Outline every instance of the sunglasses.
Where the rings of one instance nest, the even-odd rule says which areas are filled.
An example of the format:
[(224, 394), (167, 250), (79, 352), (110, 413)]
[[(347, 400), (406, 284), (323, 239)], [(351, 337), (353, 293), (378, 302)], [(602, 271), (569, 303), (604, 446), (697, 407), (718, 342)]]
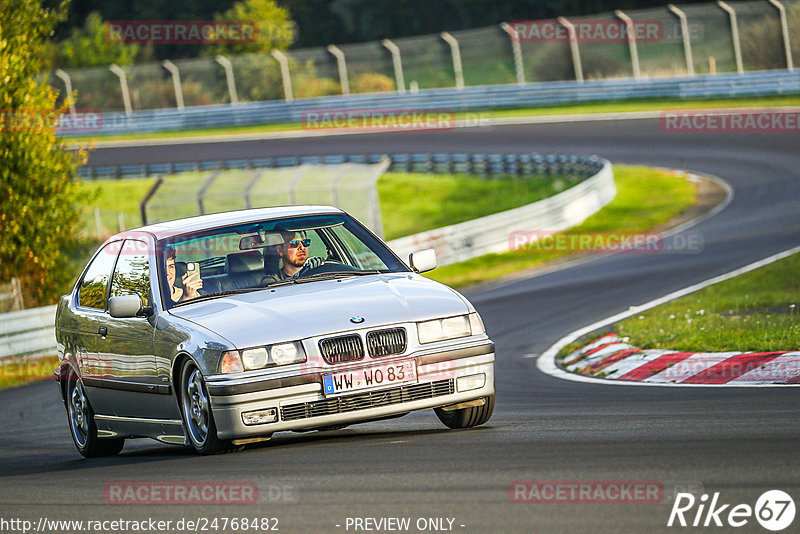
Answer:
[(311, 245), (311, 241), (310, 237), (305, 239), (299, 240), (298, 239), (289, 241), (287, 244), (288, 248), (296, 248), (300, 246), (301, 243), (303, 247), (307, 248)]

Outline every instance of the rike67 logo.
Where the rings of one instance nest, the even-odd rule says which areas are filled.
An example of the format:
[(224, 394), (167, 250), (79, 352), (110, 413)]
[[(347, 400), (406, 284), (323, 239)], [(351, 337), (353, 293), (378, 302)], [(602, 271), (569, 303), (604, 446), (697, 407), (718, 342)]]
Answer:
[(676, 497), (666, 526), (695, 527), (717, 527), (728, 526), (736, 528), (747, 525), (753, 518), (764, 528), (771, 531), (782, 531), (791, 525), (795, 517), (796, 510), (794, 501), (788, 494), (780, 490), (770, 490), (760, 495), (753, 508), (748, 504), (739, 504), (733, 505), (721, 502), (719, 492), (715, 492), (709, 501), (709, 495), (704, 494), (698, 499), (690, 493), (679, 493)]

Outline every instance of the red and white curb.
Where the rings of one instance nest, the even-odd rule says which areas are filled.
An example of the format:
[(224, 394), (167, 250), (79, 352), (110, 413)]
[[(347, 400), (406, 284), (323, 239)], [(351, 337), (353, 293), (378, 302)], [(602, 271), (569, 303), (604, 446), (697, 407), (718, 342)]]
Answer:
[[(571, 381), (610, 385), (642, 386), (709, 387), (800, 387), (800, 381), (768, 382), (760, 382), (748, 381), (753, 375), (743, 378), (743, 374), (756, 371), (756, 367), (726, 382), (716, 382), (712, 381), (696, 382), (685, 380), (702, 372), (690, 373), (693, 369), (688, 367), (692, 362), (702, 360), (706, 355), (708, 364), (703, 370), (713, 369), (714, 364), (710, 353), (691, 353), (682, 361), (683, 367), (674, 367), (673, 374), (679, 369), (688, 369), (688, 375), (680, 382), (675, 375), (669, 381), (643, 380), (611, 380), (597, 376), (587, 375), (571, 372), (557, 365), (555, 360), (558, 353), (566, 346), (584, 336), (652, 308), (712, 285), (767, 265), (796, 253), (800, 252), (800, 246), (796, 246), (745, 266), (674, 292), (606, 318), (569, 333), (554, 344), (541, 354), (530, 354), (525, 357), (536, 358), (536, 366), (540, 371), (551, 376)], [(758, 354), (764, 356), (776, 354), (777, 356), (761, 363), (778, 377), (781, 370), (777, 368), (783, 364), (784, 370), (790, 368), (790, 362), (800, 358), (800, 352), (782, 352), (774, 353)], [(640, 358), (650, 358), (643, 365), (669, 353), (673, 355), (680, 354), (673, 351), (648, 351)], [(727, 358), (720, 358), (720, 354), (728, 354), (732, 357), (738, 354), (739, 358), (726, 364), (730, 366), (754, 354), (732, 353), (715, 353), (717, 364)], [(660, 365), (670, 358), (665, 358), (655, 365)], [(629, 363), (633, 366), (637, 360), (633, 359)], [(666, 371), (666, 367), (656, 374)], [(677, 359), (679, 356), (669, 356)]]
[(613, 332), (602, 337), (563, 358), (562, 367), (570, 372), (609, 379), (657, 383), (690, 384), (800, 384), (800, 351), (791, 352), (787, 351), (759, 353), (722, 352), (718, 353), (696, 352), (682, 352), (662, 349), (644, 350), (629, 344)]

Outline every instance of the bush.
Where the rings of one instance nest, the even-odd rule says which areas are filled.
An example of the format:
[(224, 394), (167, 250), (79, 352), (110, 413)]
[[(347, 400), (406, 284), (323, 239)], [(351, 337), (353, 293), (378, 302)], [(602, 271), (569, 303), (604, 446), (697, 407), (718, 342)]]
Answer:
[(251, 21), (257, 24), (253, 42), (231, 43), (223, 43), (208, 45), (204, 53), (210, 57), (220, 54), (228, 56), (250, 53), (267, 53), (273, 49), (283, 50), (293, 42), (295, 33), (294, 24), (290, 18), (287, 10), (281, 7), (273, 0), (245, 0), (235, 3), (223, 13), (215, 15), (216, 21)]
[(390, 78), (382, 74), (365, 72), (357, 75), (350, 81), (350, 86), (351, 92), (356, 93), (389, 92), (395, 91), (395, 82)]
[(303, 77), (299, 77), (294, 84), (294, 97), (299, 98), (337, 95), (341, 93), (340, 84), (334, 80), (329, 78)]
[[(153, 109), (174, 108), (177, 104), (174, 85), (171, 79), (162, 81), (149, 80), (130, 88), (134, 109)], [(188, 106), (209, 105), (213, 103), (207, 90), (195, 81), (181, 83), (184, 104)]]
[(331, 78), (317, 77), (315, 64), (310, 60), (303, 63), (299, 63), (295, 60), (290, 58), (289, 63), (292, 81), (294, 97), (299, 98), (325, 96), (341, 94), (341, 87), (339, 83)]
[(233, 66), (236, 77), (237, 90), (241, 100), (254, 102), (259, 101), (284, 99), (281, 73), (279, 65), (276, 60), (266, 53), (232, 57)]

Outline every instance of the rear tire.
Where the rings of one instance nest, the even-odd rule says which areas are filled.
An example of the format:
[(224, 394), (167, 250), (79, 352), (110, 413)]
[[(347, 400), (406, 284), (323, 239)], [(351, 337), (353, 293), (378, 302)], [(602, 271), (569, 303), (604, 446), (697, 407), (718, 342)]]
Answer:
[(86, 396), (82, 381), (78, 377), (68, 379), (66, 400), (68, 421), (73, 441), (80, 454), (86, 458), (96, 457), (117, 455), (124, 447), (124, 438), (109, 438), (103, 439), (99, 438), (92, 408)]
[(482, 406), (475, 406), (454, 410), (446, 411), (441, 408), (435, 408), (434, 410), (437, 416), (444, 425), (452, 429), (468, 428), (481, 425), (487, 422), (492, 415), (495, 403), (495, 395), (493, 394), (484, 398), (485, 402)]
[(193, 360), (188, 359), (182, 364), (180, 379), (180, 406), (185, 430), (190, 443), (197, 452), (202, 455), (219, 454), (239, 449), (229, 440), (222, 440), (218, 438), (210, 404), (210, 400), (202, 373)]

